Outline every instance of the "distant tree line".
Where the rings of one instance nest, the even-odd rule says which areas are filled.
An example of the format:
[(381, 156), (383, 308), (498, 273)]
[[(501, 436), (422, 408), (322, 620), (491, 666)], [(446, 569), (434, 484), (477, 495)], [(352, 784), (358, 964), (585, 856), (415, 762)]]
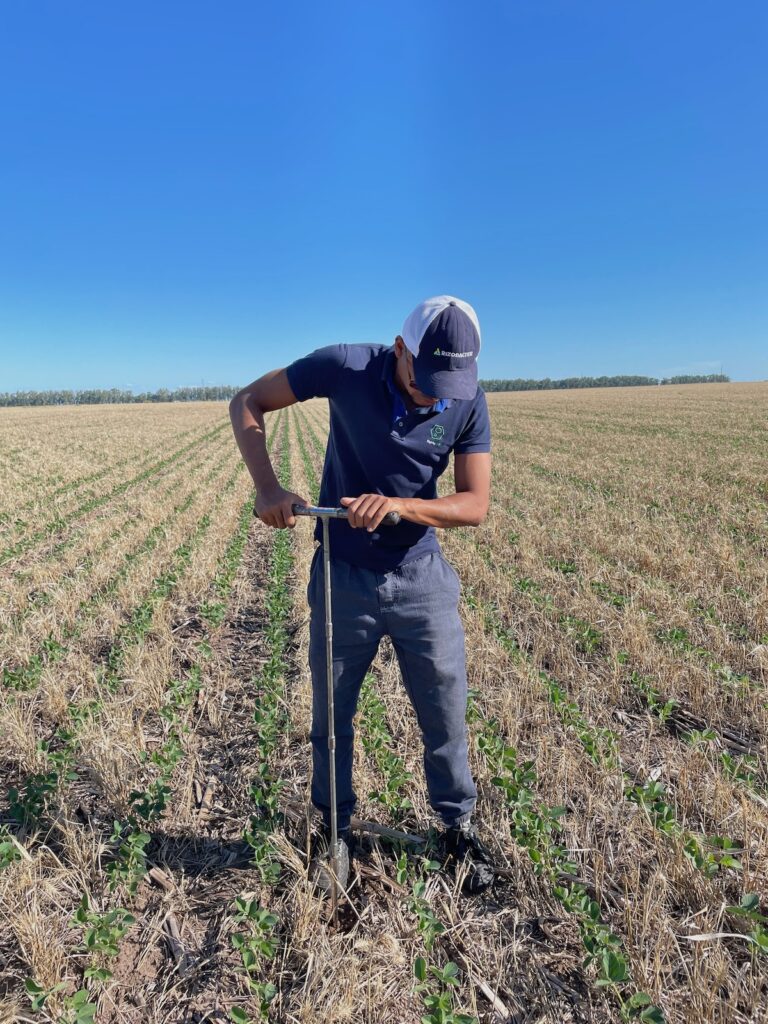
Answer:
[[(28, 406), (114, 404), (151, 402), (180, 402), (230, 400), (240, 389), (233, 386), (221, 385), (179, 388), (172, 390), (162, 388), (153, 392), (142, 392), (134, 394), (131, 390), (109, 389), (26, 391), (0, 393), (0, 406)], [(633, 375), (565, 378), (560, 380), (545, 379), (503, 379), (481, 380), (480, 384), (485, 391), (514, 391), (677, 384), (729, 382), (730, 378), (723, 374), (676, 376), (665, 379)]]
[(142, 392), (135, 394), (130, 390), (111, 389), (64, 390), (42, 391), (23, 391), (11, 393), (0, 393), (0, 406), (32, 406), (86, 404), (112, 404), (154, 402), (182, 402), (228, 400), (234, 396), (240, 389), (235, 386), (214, 386), (186, 387), (172, 390), (162, 388), (153, 392)]
[(711, 374), (707, 375), (688, 375), (665, 378), (657, 378), (635, 375), (604, 376), (596, 377), (574, 377), (555, 380), (548, 378), (538, 380), (532, 379), (495, 379), (481, 380), (480, 384), (485, 391), (520, 391), (562, 389), (612, 387), (625, 387), (657, 385), (705, 383), (718, 383), (729, 382), (730, 378), (724, 374)]

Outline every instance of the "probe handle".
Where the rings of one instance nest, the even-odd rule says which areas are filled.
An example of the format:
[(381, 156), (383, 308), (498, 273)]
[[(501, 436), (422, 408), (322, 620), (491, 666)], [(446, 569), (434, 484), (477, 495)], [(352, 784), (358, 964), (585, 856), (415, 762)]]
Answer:
[[(292, 504), (292, 511), (294, 515), (303, 516), (315, 516), (321, 518), (329, 518), (348, 519), (348, 509), (341, 507), (329, 507), (305, 506), (298, 504)], [(396, 525), (400, 522), (401, 517), (399, 512), (390, 512), (385, 516), (380, 525), (387, 526), (392, 526)]]

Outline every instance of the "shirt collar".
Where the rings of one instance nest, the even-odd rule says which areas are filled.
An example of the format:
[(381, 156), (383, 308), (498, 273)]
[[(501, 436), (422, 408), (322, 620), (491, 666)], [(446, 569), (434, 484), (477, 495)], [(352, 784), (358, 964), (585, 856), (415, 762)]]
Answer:
[[(407, 411), (401, 394), (394, 381), (394, 372), (395, 360), (394, 349), (390, 349), (386, 354), (383, 364), (381, 377), (386, 383), (394, 398), (395, 404), (395, 416), (405, 415)], [(431, 406), (417, 407), (412, 411), (422, 415), (431, 412), (441, 412), (452, 405), (454, 399), (442, 398)]]

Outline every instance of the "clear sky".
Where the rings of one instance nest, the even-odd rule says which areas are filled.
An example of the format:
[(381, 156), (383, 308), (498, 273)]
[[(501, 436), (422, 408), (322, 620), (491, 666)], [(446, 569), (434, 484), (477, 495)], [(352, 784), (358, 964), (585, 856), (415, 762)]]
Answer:
[(212, 383), (242, 384), (323, 344), (393, 340), (410, 309), (427, 296), (448, 291), (474, 304), (482, 327), (481, 377), (531, 377), (628, 373), (725, 372), (740, 380), (768, 378), (768, 10), (764, 1), (480, 0), (332, 0), (326, 3), (72, 2), (4, 4), (0, 50), (0, 390), (123, 386), (138, 389)]

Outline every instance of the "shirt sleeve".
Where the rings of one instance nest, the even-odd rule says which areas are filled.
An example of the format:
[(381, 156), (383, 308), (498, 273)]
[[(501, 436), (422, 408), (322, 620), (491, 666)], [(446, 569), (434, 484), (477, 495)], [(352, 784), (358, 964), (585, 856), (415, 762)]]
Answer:
[(481, 452), (491, 452), (491, 437), (490, 420), (485, 393), (480, 388), (469, 417), (465, 426), (453, 447), (454, 454), (467, 454)]
[(341, 378), (341, 372), (346, 364), (347, 346), (342, 344), (322, 347), (294, 361), (286, 367), (286, 373), (291, 389), (299, 402), (314, 397), (332, 397)]

